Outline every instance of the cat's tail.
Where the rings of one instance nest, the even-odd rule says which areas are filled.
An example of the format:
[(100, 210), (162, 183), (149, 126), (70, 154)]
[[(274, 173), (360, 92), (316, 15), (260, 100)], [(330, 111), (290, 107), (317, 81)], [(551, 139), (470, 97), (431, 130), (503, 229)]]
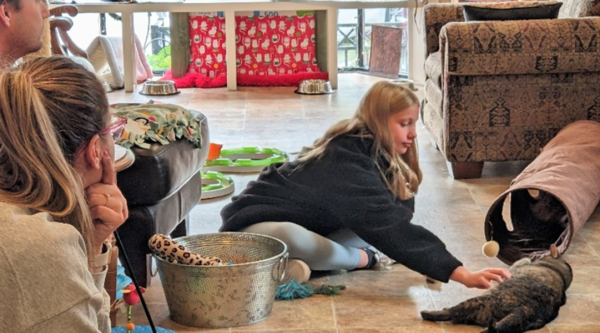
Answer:
[(443, 309), (445, 310), (437, 311), (423, 311), (420, 313), (422, 318), (425, 320), (430, 321), (450, 321), (451, 319), (450, 311), (447, 309)]

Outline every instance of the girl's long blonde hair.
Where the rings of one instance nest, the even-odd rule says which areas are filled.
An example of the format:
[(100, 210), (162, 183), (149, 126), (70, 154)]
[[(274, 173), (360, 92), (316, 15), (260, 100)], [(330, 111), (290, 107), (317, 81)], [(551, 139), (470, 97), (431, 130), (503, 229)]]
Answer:
[(418, 104), (418, 99), (413, 92), (402, 86), (386, 81), (380, 81), (371, 87), (361, 101), (357, 110), (353, 116), (330, 127), (322, 137), (316, 140), (312, 146), (303, 148), (299, 155), (298, 160), (301, 166), (319, 158), (323, 155), (330, 141), (337, 137), (344, 135), (350, 135), (374, 140), (372, 156), (388, 187), (395, 195), (404, 200), (412, 197), (417, 191), (422, 179), (422, 173), (419, 167), (416, 140), (412, 146), (402, 155), (395, 153), (393, 136), (388, 127), (388, 117)]
[(0, 156), (0, 201), (26, 208), (48, 213), (57, 221), (67, 223), (75, 227), (82, 234), (90, 258), (94, 247), (93, 240), (93, 223), (86, 201), (81, 179), (74, 168), (75, 155), (97, 133), (104, 128), (109, 105), (101, 84), (93, 74), (66, 57), (51, 57), (34, 59), (19, 66), (0, 73)]

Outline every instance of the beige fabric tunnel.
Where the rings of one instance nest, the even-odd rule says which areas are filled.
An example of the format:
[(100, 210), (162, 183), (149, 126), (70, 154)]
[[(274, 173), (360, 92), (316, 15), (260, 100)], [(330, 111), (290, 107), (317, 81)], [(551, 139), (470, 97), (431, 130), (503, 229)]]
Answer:
[(498, 258), (508, 264), (524, 257), (535, 259), (548, 255), (551, 244), (556, 244), (561, 255), (567, 250), (574, 236), (592, 214), (600, 199), (600, 123), (585, 120), (572, 123), (565, 127), (545, 146), (540, 154), (511, 183), (510, 188), (497, 198), (488, 211), (485, 221), (485, 235), (487, 240), (495, 240), (500, 246)]

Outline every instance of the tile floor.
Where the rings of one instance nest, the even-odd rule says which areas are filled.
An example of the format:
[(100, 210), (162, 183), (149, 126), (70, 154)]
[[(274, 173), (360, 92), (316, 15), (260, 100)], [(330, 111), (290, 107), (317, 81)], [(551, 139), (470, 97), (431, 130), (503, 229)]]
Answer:
[[(272, 313), (266, 320), (256, 324), (217, 331), (238, 331), (304, 333), (338, 333), (479, 332), (481, 328), (425, 322), (420, 319), (419, 311), (450, 306), (482, 292), (455, 283), (427, 285), (422, 276), (399, 265), (394, 265), (392, 271), (362, 271), (341, 275), (322, 277), (312, 282), (317, 285), (325, 283), (348, 285), (339, 297), (316, 296), (303, 300), (275, 302)], [(223, 89), (182, 89), (181, 94), (157, 100), (175, 103), (204, 112), (208, 116), (211, 141), (223, 144), (227, 147), (254, 146), (262, 147), (270, 146), (294, 153), (321, 135), (329, 125), (352, 114), (362, 96), (370, 86), (381, 78), (358, 74), (340, 74), (340, 88), (332, 95), (309, 96), (294, 94), (294, 87), (241, 87), (234, 92)], [(499, 260), (486, 258), (481, 253), (481, 246), (484, 242), (483, 221), (489, 206), (508, 186), (511, 180), (526, 166), (527, 162), (486, 163), (481, 180), (454, 180), (449, 177), (442, 155), (432, 147), (427, 131), (420, 123), (418, 129), (421, 164), (425, 178), (417, 196), (415, 223), (426, 226), (446, 242), (448, 248), (471, 270), (503, 265)], [(580, 332), (600, 332), (600, 210), (597, 210), (576, 237), (566, 256), (574, 269), (574, 281), (568, 292), (568, 300), (556, 320), (537, 332), (571, 333)], [(181, 325), (169, 320), (169, 310), (157, 275), (145, 295), (156, 325), (179, 332), (199, 332), (205, 330)], [(219, 211), (231, 199), (227, 197), (200, 203), (191, 213), (192, 233), (216, 232), (220, 224)], [(148, 99), (140, 94), (117, 91), (108, 95), (111, 102), (141, 102)], [(257, 175), (233, 175), (237, 193)], [(146, 320), (141, 306), (135, 306), (133, 321), (138, 324), (145, 324)], [(126, 317), (119, 313), (118, 324), (123, 325)], [(422, 97), (423, 87), (417, 93)]]

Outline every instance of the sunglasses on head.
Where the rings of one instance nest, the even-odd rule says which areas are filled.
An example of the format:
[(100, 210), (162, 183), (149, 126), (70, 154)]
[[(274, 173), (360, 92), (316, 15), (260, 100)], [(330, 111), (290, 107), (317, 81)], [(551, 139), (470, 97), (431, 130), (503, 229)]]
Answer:
[(113, 115), (111, 117), (111, 124), (99, 132), (97, 133), (100, 135), (106, 134), (110, 133), (115, 141), (117, 141), (121, 136), (123, 132), (124, 128), (127, 123), (127, 118), (126, 118)]

